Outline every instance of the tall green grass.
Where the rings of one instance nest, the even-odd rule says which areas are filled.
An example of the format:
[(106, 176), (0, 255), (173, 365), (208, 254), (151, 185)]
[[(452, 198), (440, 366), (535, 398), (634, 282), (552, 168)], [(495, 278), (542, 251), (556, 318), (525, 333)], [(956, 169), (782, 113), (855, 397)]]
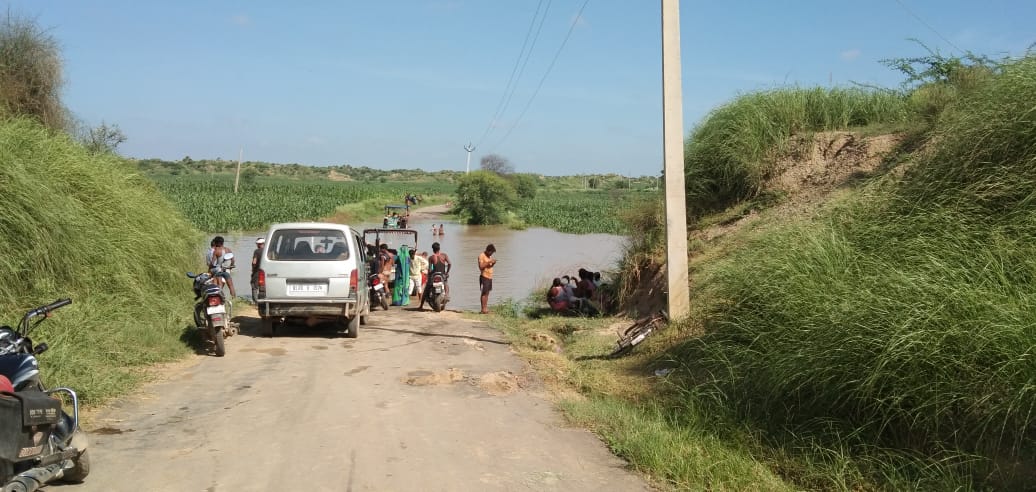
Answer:
[(916, 118), (903, 94), (890, 91), (838, 88), (784, 88), (746, 94), (712, 112), (690, 135), (685, 148), (685, 175), (689, 212), (692, 216), (724, 208), (737, 201), (754, 197), (774, 168), (773, 155), (794, 133), (824, 131), (876, 125), (902, 125)]
[(45, 383), (76, 388), (88, 402), (97, 402), (125, 390), (141, 377), (134, 367), (183, 355), (187, 349), (179, 339), (190, 319), (191, 292), (183, 272), (200, 265), (199, 235), (164, 198), (150, 181), (137, 175), (136, 169), (116, 156), (92, 154), (63, 134), (56, 134), (29, 120), (0, 121), (0, 260), (0, 319), (13, 327), (26, 310), (62, 297), (72, 297), (73, 304), (56, 312), (52, 319), (40, 325), (33, 339), (50, 344), (51, 349), (40, 356)]
[(579, 234), (595, 233), (628, 234), (632, 231), (624, 214), (628, 210), (638, 207), (641, 203), (657, 201), (659, 194), (653, 191), (631, 191), (621, 190), (599, 191), (561, 191), (545, 190), (540, 192), (532, 199), (522, 200), (518, 207), (517, 216), (527, 224), (551, 228), (563, 232)]
[(927, 487), (978, 486), (1020, 487), (1035, 478), (1029, 466), (1036, 457), (1036, 272), (1036, 59), (1030, 58), (1012, 64), (983, 87), (961, 97), (935, 128), (930, 148), (919, 157), (899, 183), (868, 189), (870, 193), (832, 208), (823, 219), (762, 232), (724, 261), (705, 266), (700, 285), (707, 334), (680, 347), (675, 356), (684, 363), (688, 396), (698, 403), (704, 394), (782, 441), (806, 440), (830, 447), (848, 446), (861, 462), (880, 456), (869, 468), (875, 481), (900, 462)]

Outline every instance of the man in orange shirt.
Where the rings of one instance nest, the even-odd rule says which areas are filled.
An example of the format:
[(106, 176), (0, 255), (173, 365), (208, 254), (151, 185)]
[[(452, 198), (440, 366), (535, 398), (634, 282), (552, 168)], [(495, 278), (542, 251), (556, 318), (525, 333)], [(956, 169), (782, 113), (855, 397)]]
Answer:
[(481, 298), (481, 314), (488, 314), (488, 303), (489, 293), (492, 289), (493, 267), (498, 260), (491, 258), (496, 250), (494, 244), (488, 244), (484, 252), (479, 255), (478, 260), (478, 265), (480, 270), (479, 283)]

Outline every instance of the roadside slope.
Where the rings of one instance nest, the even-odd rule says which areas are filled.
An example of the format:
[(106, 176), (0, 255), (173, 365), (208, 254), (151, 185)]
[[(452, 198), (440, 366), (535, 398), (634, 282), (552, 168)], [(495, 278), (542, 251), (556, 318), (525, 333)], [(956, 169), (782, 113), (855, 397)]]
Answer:
[(41, 325), (32, 338), (52, 348), (40, 357), (46, 382), (75, 388), (87, 402), (96, 403), (125, 390), (139, 380), (140, 373), (133, 368), (183, 355), (187, 351), (180, 339), (188, 317), (190, 294), (183, 272), (196, 267), (197, 234), (149, 182), (138, 175), (134, 167), (115, 155), (91, 153), (65, 135), (53, 133), (32, 122), (16, 119), (0, 121), (0, 209), (0, 278), (0, 300), (4, 322), (13, 325), (29, 309), (63, 297), (71, 297), (74, 304), (55, 313), (53, 320)]

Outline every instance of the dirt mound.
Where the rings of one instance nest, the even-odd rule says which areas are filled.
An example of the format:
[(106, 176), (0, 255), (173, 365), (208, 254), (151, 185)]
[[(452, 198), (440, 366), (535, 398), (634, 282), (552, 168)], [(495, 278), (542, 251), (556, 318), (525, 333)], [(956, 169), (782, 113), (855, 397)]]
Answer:
[[(878, 171), (882, 163), (904, 141), (904, 136), (899, 134), (882, 135), (865, 137), (853, 132), (833, 131), (793, 136), (783, 150), (774, 157), (775, 166), (773, 176), (764, 183), (763, 190), (780, 196), (780, 203), (766, 211), (769, 216), (799, 217), (807, 216), (815, 211), (840, 187), (856, 179), (869, 176)], [(709, 241), (740, 229), (759, 218), (759, 211), (750, 208), (741, 215), (692, 233), (693, 238)]]
[(512, 393), (520, 389), (521, 385), (517, 376), (509, 371), (500, 371), (496, 372), (484, 374), (479, 378), (479, 387), (488, 394), (496, 396), (500, 396)]
[(821, 196), (856, 176), (865, 176), (876, 170), (889, 153), (893, 151), (904, 138), (900, 135), (886, 135), (862, 137), (855, 133), (842, 131), (793, 136), (785, 152), (776, 159), (776, 171), (773, 178), (766, 183), (765, 188), (786, 193), (801, 199), (809, 199)]
[(352, 177), (348, 175), (340, 173), (333, 169), (328, 171), (328, 179), (332, 181), (353, 181)]

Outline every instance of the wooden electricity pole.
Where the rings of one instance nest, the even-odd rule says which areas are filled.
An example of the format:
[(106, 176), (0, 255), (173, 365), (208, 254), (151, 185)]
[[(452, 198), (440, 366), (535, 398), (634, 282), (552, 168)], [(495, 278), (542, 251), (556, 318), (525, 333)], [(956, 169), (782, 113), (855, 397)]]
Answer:
[(684, 140), (682, 118), (682, 84), (680, 54), (679, 0), (661, 0), (662, 37), (663, 107), (663, 124), (665, 187), (666, 238), (668, 297), (668, 314), (672, 320), (687, 317), (690, 311), (687, 246), (686, 202), (684, 180)]

